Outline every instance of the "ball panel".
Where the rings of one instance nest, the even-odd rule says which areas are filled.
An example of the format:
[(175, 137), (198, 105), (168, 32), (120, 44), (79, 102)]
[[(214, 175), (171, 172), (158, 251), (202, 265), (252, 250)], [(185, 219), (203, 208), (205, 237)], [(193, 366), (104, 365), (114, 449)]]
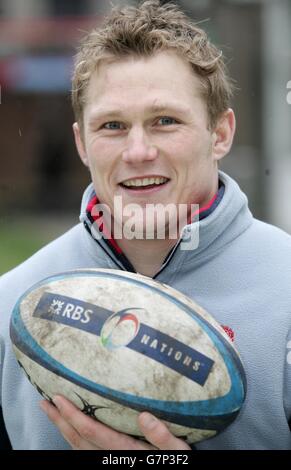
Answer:
[[(15, 348), (16, 355), (19, 360), (20, 367), (22, 367), (31, 383), (44, 398), (50, 400), (55, 394), (62, 394), (66, 396), (81, 410), (86, 414), (119, 431), (127, 433), (137, 437), (143, 437), (137, 423), (137, 419), (139, 412), (94, 394), (87, 390), (76, 385), (73, 390), (71, 382), (64, 379), (39, 365), (27, 357), (22, 355), (21, 351)], [(211, 437), (215, 435), (216, 431), (205, 429), (196, 429), (175, 424), (162, 420), (175, 435), (185, 439), (190, 443)], [(33, 381), (32, 377), (36, 378)]]
[[(213, 389), (212, 382), (217, 381), (216, 364), (219, 364), (219, 373), (224, 368), (224, 364), (216, 349), (201, 327), (194, 323), (195, 319), (183, 314), (183, 311), (173, 304), (159, 295), (153, 298), (144, 298), (144, 293), (140, 291), (140, 302), (148, 309), (134, 307), (143, 321), (140, 325), (139, 337), (134, 339), (127, 347), (151, 358), (189, 378), (200, 385), (204, 385), (207, 377), (206, 389)], [(36, 318), (42, 318), (70, 326), (99, 336), (105, 319), (113, 312), (102, 307), (87, 303), (60, 295), (58, 292), (67, 293), (67, 284), (71, 288), (70, 281), (66, 280), (51, 283), (47, 288), (55, 293), (50, 294), (40, 289), (41, 299), (33, 291), (33, 299), (28, 295), (21, 307), (26, 319), (26, 325), (33, 336), (43, 344), (44, 338), (39, 334), (43, 329), (43, 324), (36, 323)], [(81, 321), (77, 322), (66, 313), (67, 307), (81, 308), (82, 303), (84, 305), (83, 309), (90, 309), (95, 314), (89, 324)], [(224, 395), (229, 391), (230, 383), (226, 367), (220, 385), (220, 394)], [(66, 305), (60, 315), (53, 315), (50, 309), (54, 302)], [(76, 289), (82, 291), (82, 282), (78, 279), (74, 279)], [(116, 302), (114, 308), (120, 312), (125, 302)], [(90, 279), (83, 278), (83, 282), (90, 292)], [(29, 319), (25, 313), (26, 309), (30, 311), (34, 309), (33, 316)], [(98, 285), (96, 296), (98, 300), (98, 304), (102, 303)], [(62, 334), (63, 328), (55, 325), (53, 329)], [(67, 341), (72, 340), (73, 330), (67, 336)], [(107, 354), (106, 361), (113, 360), (114, 356)], [(77, 344), (80, 334), (80, 330), (74, 337)], [(119, 354), (129, 353), (128, 349), (123, 349)], [(93, 290), (95, 279), (91, 278)], [(207, 355), (199, 353), (199, 349), (204, 351)], [(48, 337), (45, 329), (42, 336)], [(183, 344), (179, 341), (179, 337), (183, 338)], [(53, 345), (56, 353), (58, 345)], [(122, 286), (117, 285), (116, 289), (120, 290)], [(101, 353), (105, 355), (106, 351), (102, 349)], [(196, 367), (197, 363), (201, 366), (198, 370)], [(159, 308), (153, 306), (159, 303)], [(199, 394), (199, 388), (194, 392)], [(46, 297), (51, 298), (48, 303)], [(192, 345), (192, 349), (185, 344)], [(145, 312), (147, 317), (142, 318)], [(92, 299), (96, 304), (96, 299)], [(160, 331), (162, 328), (165, 332)], [(104, 290), (104, 286), (100, 287)]]

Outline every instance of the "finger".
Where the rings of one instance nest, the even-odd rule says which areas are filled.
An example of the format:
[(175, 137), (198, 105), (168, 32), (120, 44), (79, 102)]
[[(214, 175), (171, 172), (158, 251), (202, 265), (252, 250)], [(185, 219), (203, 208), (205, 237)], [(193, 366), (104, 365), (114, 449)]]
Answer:
[(70, 445), (74, 450), (101, 450), (101, 449), (93, 445), (89, 442), (82, 438), (78, 433), (69, 423), (64, 420), (56, 407), (48, 402), (49, 401), (43, 400), (40, 404), (41, 409), (45, 412), (52, 423), (55, 424), (63, 436)]
[(145, 436), (147, 440), (159, 449), (164, 450), (191, 450), (187, 443), (171, 434), (167, 427), (163, 422), (159, 420), (149, 413), (144, 412), (139, 415), (139, 425), (141, 430)]
[(98, 421), (94, 420), (83, 413), (70, 402), (63, 397), (58, 395), (53, 400), (59, 411), (61, 416), (69, 425), (73, 427), (77, 434), (90, 443), (99, 447), (105, 450), (139, 450), (152, 449), (151, 445), (135, 439), (125, 434), (118, 432)]

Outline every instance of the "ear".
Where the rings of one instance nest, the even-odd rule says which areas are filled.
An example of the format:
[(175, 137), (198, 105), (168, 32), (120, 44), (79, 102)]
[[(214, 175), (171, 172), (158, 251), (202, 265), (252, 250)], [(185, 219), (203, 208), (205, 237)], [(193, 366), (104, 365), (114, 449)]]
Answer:
[(81, 133), (81, 131), (78, 123), (76, 122), (75, 122), (72, 127), (73, 127), (73, 130), (75, 141), (76, 146), (80, 157), (85, 166), (89, 167), (89, 163), (85, 147)]
[(233, 140), (235, 132), (236, 124), (235, 116), (233, 110), (229, 108), (219, 119), (217, 124), (212, 134), (213, 138), (213, 151), (212, 153), (215, 160), (217, 161), (221, 159), (229, 152), (232, 145)]

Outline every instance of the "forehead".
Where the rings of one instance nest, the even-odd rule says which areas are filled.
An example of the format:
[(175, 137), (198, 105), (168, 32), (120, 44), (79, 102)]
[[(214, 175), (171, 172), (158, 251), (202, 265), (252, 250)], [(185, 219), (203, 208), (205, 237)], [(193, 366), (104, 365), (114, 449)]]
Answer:
[(86, 104), (85, 108), (97, 107), (110, 108), (120, 105), (122, 107), (135, 103), (156, 105), (163, 107), (169, 101), (173, 103), (190, 106), (193, 100), (201, 99), (201, 84), (199, 79), (194, 73), (189, 63), (175, 53), (168, 51), (158, 53), (153, 56), (140, 58), (132, 57), (109, 61), (102, 61), (92, 75), (87, 89)]

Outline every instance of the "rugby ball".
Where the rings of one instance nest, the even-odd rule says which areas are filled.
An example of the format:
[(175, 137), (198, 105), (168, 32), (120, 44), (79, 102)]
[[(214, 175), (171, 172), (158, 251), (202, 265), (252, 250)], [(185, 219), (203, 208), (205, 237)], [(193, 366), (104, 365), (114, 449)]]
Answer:
[(10, 334), (17, 360), (31, 382), (43, 396), (49, 400), (56, 394), (64, 395), (79, 407), (82, 411), (115, 429), (134, 436), (142, 436), (136, 422), (139, 412), (147, 410), (165, 422), (173, 434), (181, 437), (192, 443), (214, 436), (225, 429), (236, 417), (244, 401), (246, 393), (246, 381), (243, 367), (237, 351), (220, 325), (201, 307), (184, 295), (168, 286), (141, 275), (115, 270), (93, 269), (83, 269), (55, 275), (36, 284), (19, 299), (13, 311), (10, 327)]

